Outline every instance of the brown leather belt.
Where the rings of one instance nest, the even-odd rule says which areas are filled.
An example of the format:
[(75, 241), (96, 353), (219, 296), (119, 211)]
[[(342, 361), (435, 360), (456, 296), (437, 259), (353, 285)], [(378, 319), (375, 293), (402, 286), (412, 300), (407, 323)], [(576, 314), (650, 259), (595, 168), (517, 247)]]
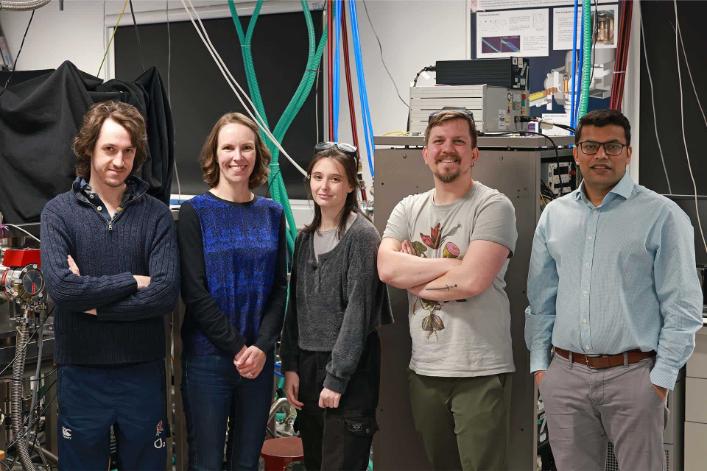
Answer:
[(619, 366), (636, 363), (646, 358), (652, 357), (656, 355), (656, 351), (643, 352), (639, 350), (633, 350), (618, 354), (612, 355), (601, 355), (593, 356), (572, 352), (556, 347), (554, 347), (554, 352), (564, 358), (570, 360), (574, 363), (581, 363), (593, 369), (604, 369)]

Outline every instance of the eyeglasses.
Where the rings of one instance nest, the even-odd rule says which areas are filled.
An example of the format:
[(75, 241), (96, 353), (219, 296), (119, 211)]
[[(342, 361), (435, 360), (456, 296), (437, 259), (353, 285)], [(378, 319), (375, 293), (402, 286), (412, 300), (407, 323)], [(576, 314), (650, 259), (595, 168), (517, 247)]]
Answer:
[(316, 144), (314, 148), (315, 153), (323, 152), (332, 148), (335, 148), (346, 155), (355, 160), (359, 159), (358, 158), (357, 151), (356, 147), (350, 144), (341, 142), (334, 142), (325, 141)]
[(615, 156), (620, 155), (625, 147), (628, 147), (628, 145), (613, 141), (609, 142), (602, 143), (593, 141), (583, 141), (578, 144), (582, 152), (587, 155), (595, 155), (598, 151), (603, 146), (605, 154), (611, 156)]
[(440, 115), (444, 113), (456, 113), (464, 116), (459, 117), (469, 119), (474, 124), (474, 116), (472, 112), (465, 108), (446, 107), (438, 111), (431, 113), (428, 118), (428, 124), (430, 123)]

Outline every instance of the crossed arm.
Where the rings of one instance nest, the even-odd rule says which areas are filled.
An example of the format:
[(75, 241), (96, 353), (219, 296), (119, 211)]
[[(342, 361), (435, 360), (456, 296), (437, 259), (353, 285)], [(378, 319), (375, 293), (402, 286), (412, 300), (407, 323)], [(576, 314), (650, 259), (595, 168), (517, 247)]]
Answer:
[[(132, 275), (137, 284), (137, 289), (140, 290), (148, 287), (151, 280), (149, 276), (139, 275)], [(72, 256), (68, 254), (67, 261), (69, 269), (73, 274), (77, 276), (81, 276), (79, 268)], [(97, 315), (97, 309), (94, 307), (83, 312), (92, 315)]]
[(138, 282), (131, 273), (125, 272), (112, 275), (94, 276), (80, 276), (75, 263), (76, 271), (70, 269), (68, 257), (71, 252), (72, 238), (70, 232), (62, 218), (45, 206), (41, 219), (41, 225), (42, 240), (41, 251), (42, 269), (46, 279), (47, 289), (52, 299), (64, 309), (76, 312), (82, 312), (120, 300), (136, 292), (138, 288)]
[(149, 275), (137, 275), (127, 272), (112, 275), (96, 276), (83, 275), (79, 269), (80, 260), (76, 260), (70, 255), (72, 244), (70, 232), (59, 216), (48, 210), (44, 211), (42, 217), (43, 244), (42, 249), (42, 260), (49, 293), (57, 304), (73, 312), (83, 312), (97, 316), (99, 321), (109, 321), (130, 322), (159, 317), (170, 311), (176, 303), (178, 294), (178, 267), (176, 239), (170, 212), (165, 209), (159, 217), (152, 235), (150, 251), (147, 262)]
[(498, 243), (484, 240), (475, 240), (470, 243), (463, 260), (448, 258), (423, 258), (416, 256), (409, 246), (409, 242), (390, 238), (384, 238), (378, 251), (378, 270), (382, 281), (392, 286), (407, 290), (414, 295), (433, 301), (446, 301), (469, 298), (477, 295), (488, 289), (508, 258), (510, 252), (508, 248)]

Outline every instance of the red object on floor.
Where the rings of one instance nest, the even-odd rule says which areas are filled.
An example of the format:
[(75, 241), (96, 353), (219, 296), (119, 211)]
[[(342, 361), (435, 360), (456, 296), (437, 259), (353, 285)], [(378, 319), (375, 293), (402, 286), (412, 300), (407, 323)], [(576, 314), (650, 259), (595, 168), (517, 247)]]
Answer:
[(264, 460), (264, 465), (265, 471), (284, 471), (290, 463), (304, 460), (303, 449), (301, 438), (297, 437), (285, 437), (265, 440), (261, 451), (261, 455)]

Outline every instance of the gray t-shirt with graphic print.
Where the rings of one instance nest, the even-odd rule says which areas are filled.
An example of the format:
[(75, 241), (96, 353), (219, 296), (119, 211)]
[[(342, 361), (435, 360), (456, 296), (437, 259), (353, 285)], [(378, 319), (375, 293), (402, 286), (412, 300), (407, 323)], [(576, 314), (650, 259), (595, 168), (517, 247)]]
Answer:
[[(426, 301), (408, 293), (410, 333), (412, 340), (411, 370), (420, 375), (443, 377), (464, 377), (483, 376), (514, 371), (510, 326), (510, 312), (504, 277), (508, 266), (507, 260), (489, 288), (477, 296), (458, 301), (442, 302)], [(383, 236), (403, 241), (410, 239), (418, 256), (429, 257), (463, 258), (471, 241), (480, 240), (495, 242), (506, 247), (513, 253), (517, 237), (514, 208), (508, 197), (476, 180), (468, 193), (459, 200), (447, 205), (437, 205), (434, 201), (434, 190), (406, 197), (392, 211)]]

